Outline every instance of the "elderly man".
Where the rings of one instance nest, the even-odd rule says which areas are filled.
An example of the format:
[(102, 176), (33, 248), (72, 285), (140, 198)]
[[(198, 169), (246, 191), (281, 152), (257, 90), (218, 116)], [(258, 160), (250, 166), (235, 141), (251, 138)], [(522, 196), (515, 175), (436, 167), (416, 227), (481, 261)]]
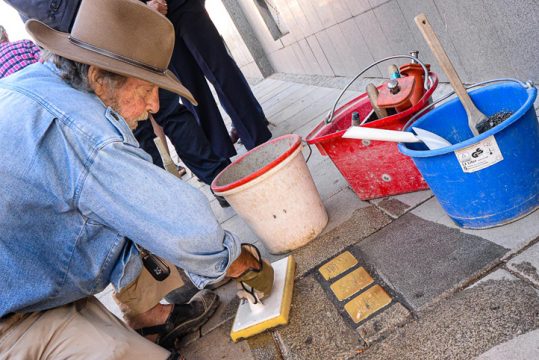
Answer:
[[(182, 284), (175, 266), (183, 268), (199, 289), (228, 277), (243, 281), (264, 295), (270, 292), (273, 279), (272, 267), (264, 266), (259, 254), (220, 227), (202, 193), (152, 164), (148, 155), (140, 149), (132, 133), (138, 122), (159, 110), (158, 87), (164, 88), (195, 102), (191, 95), (167, 68), (174, 44), (173, 26), (167, 19), (141, 3), (129, 0), (83, 0), (71, 34), (55, 31), (39, 21), (29, 20), (26, 28), (39, 45), (50, 51), (47, 62), (34, 64), (0, 82), (0, 132), (11, 135), (0, 138), (0, 254), (0, 359), (68, 358), (73, 359), (165, 359), (178, 357), (165, 349), (174, 349), (175, 340), (192, 324), (201, 321), (215, 305), (215, 296), (205, 291), (188, 305), (162, 305), (159, 301), (168, 293)], [(128, 326), (111, 315), (92, 295), (102, 291), (110, 282), (113, 286)]]
[(27, 66), (32, 64), (39, 60), (40, 54), (40, 50), (32, 41), (24, 39), (18, 41), (10, 42), (6, 31), (4, 27), (0, 25), (0, 78), (6, 77), (22, 69)]

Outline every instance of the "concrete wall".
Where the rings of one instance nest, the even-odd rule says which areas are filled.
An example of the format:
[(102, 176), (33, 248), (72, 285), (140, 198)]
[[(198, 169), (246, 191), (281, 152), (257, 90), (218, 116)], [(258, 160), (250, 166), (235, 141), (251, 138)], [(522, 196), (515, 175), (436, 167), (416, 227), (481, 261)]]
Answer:
[[(436, 62), (413, 20), (414, 16), (422, 12), (426, 13), (463, 80), (468, 83), (499, 77), (514, 77), (524, 80), (531, 79), (539, 82), (539, 0), (268, 0), (279, 12), (290, 33), (277, 40), (273, 40), (253, 0), (238, 0), (233, 2), (249, 22), (250, 28), (240, 31), (250, 31), (258, 41), (275, 72), (335, 76), (353, 76), (373, 61), (390, 55), (405, 54), (414, 49), (420, 50), (420, 58), (431, 63)], [(233, 55), (248, 75), (254, 75), (252, 55), (233, 50)], [(241, 37), (237, 28), (223, 34), (228, 44), (236, 44)], [(387, 64), (371, 71), (368, 75), (373, 77), (386, 76)], [(226, 11), (213, 14), (215, 18), (226, 15)], [(208, 5), (222, 0), (207, 0)], [(433, 70), (440, 72), (436, 65)]]

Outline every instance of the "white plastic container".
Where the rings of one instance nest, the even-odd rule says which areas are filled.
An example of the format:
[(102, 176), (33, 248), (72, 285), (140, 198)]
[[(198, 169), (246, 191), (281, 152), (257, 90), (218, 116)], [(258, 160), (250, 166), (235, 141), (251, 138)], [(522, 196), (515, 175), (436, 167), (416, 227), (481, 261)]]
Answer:
[(305, 245), (319, 235), (328, 222), (328, 216), (301, 152), (301, 139), (298, 135), (290, 134), (274, 139), (255, 148), (240, 157), (221, 172), (212, 183), (212, 190), (218, 195), (224, 196), (234, 209), (262, 240), (266, 248), (273, 254), (285, 253)]

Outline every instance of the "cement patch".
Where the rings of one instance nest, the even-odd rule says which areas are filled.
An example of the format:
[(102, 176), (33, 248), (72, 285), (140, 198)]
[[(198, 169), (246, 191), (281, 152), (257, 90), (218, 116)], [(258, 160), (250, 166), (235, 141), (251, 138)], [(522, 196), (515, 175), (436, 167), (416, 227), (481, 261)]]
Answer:
[(509, 269), (516, 272), (525, 278), (532, 282), (537, 286), (539, 286), (539, 242), (526, 250), (511, 260), (507, 265)]
[[(440, 303), (433, 308), (418, 321), (410, 323), (396, 331), (382, 342), (376, 344), (361, 355), (361, 360), (396, 359), (402, 360), (433, 359), (469, 360), (483, 353), (494, 346), (511, 339), (515, 336), (539, 328), (539, 298), (533, 288), (522, 281), (490, 281), (461, 292), (446, 301)], [(513, 359), (512, 356), (504, 359)]]
[(475, 277), (487, 268), (497, 262), (499, 258), (505, 254), (507, 250), (497, 245), (478, 237), (462, 233), (455, 229), (424, 220), (410, 213), (400, 218), (350, 249), (351, 253), (356, 253), (358, 259), (362, 259), (376, 270), (383, 280), (404, 297), (414, 310), (418, 311), (431, 303), (446, 292), (452, 290)]

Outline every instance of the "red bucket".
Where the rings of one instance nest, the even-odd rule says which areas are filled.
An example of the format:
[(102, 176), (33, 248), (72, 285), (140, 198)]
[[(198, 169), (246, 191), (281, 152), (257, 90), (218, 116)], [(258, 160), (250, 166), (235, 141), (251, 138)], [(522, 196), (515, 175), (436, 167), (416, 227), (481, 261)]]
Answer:
[[(329, 156), (332, 161), (360, 199), (366, 200), (426, 189), (429, 187), (415, 166), (410, 157), (402, 155), (398, 150), (397, 143), (380, 141), (349, 139), (342, 138), (342, 136), (351, 125), (352, 112), (358, 112), (362, 120), (373, 110), (366, 92), (336, 110), (332, 121), (327, 125), (324, 119), (312, 130), (306, 138), (307, 143), (316, 145), (322, 155)], [(435, 73), (429, 72), (432, 84), (419, 101), (415, 105), (404, 111), (381, 119), (369, 122), (361, 126), (391, 130), (402, 130), (407, 121), (416, 113), (428, 105), (431, 96), (438, 84), (438, 79)]]

